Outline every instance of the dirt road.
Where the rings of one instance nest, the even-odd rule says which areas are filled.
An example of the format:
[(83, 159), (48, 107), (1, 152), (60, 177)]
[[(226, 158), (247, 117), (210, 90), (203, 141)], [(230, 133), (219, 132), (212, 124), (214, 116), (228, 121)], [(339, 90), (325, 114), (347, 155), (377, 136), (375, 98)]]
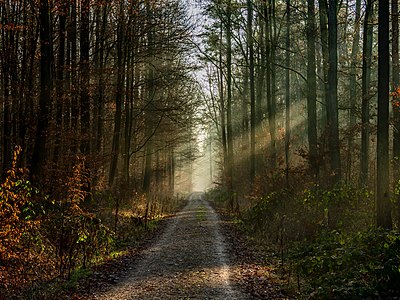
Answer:
[(148, 248), (141, 259), (129, 266), (129, 272), (110, 290), (93, 295), (93, 299), (114, 299), (118, 300), (133, 299), (248, 299), (250, 298), (231, 283), (230, 276), (230, 262), (228, 247), (220, 231), (219, 220), (218, 216), (204, 199), (202, 193), (193, 193), (189, 198), (188, 205), (169, 222), (163, 235)]

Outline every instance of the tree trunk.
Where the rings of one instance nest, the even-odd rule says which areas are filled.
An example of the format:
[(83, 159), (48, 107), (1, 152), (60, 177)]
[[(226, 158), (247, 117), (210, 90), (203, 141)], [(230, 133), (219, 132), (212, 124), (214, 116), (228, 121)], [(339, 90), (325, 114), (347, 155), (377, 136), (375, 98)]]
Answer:
[(337, 69), (338, 64), (337, 57), (337, 0), (329, 0), (328, 17), (328, 24), (329, 32), (328, 36), (329, 54), (328, 84), (329, 90), (327, 100), (327, 115), (328, 137), (330, 168), (332, 179), (332, 183), (335, 184), (341, 180), (341, 168), (340, 153), (339, 134), (338, 111), (337, 84), (338, 86)]
[(322, 58), (323, 74), (323, 84), (322, 111), (320, 120), (321, 128), (322, 132), (326, 134), (327, 132), (327, 100), (329, 93), (328, 79), (329, 59), (328, 34), (328, 13), (327, 0), (318, 0), (319, 4), (319, 19), (321, 35)]
[(60, 160), (60, 155), (63, 156), (62, 149), (62, 141), (64, 129), (63, 122), (64, 100), (64, 93), (65, 89), (64, 80), (65, 58), (65, 49), (66, 27), (66, 21), (68, 5), (63, 4), (60, 9), (59, 14), (59, 44), (58, 55), (57, 78), (57, 91), (56, 114), (56, 133), (55, 147), (53, 157), (53, 162), (56, 163)]
[(90, 48), (89, 31), (90, 0), (83, 0), (81, 8), (81, 17), (80, 40), (80, 85), (80, 98), (81, 138), (81, 143), (80, 147), (81, 153), (85, 155), (90, 153), (90, 106), (89, 83), (89, 52)]
[(276, 92), (277, 88), (276, 79), (276, 51), (278, 39), (277, 36), (276, 13), (275, 0), (269, 0), (270, 12), (270, 17), (271, 23), (269, 27), (270, 33), (270, 55), (269, 59), (271, 63), (270, 64), (270, 94), (269, 117), (269, 122), (271, 141), (271, 165), (272, 169), (276, 168), (277, 161), (276, 138)]
[[(228, 189), (231, 194), (233, 194), (233, 164), (234, 160), (233, 143), (232, 115), (232, 39), (231, 16), (232, 15), (231, 8), (231, 2), (232, 1), (228, 0), (227, 9), (226, 39), (227, 41), (227, 58), (226, 56), (227, 64), (227, 135), (228, 157), (228, 166), (227, 173)], [(233, 209), (233, 198), (230, 194), (229, 199), (229, 204), (232, 211)]]
[(352, 177), (352, 164), (353, 158), (352, 158), (354, 138), (354, 128), (356, 124), (356, 110), (357, 88), (357, 78), (356, 80), (357, 72), (357, 57), (359, 50), (360, 32), (361, 12), (361, 0), (356, 0), (356, 12), (354, 30), (354, 36), (352, 48), (351, 59), (351, 65), (349, 85), (350, 93), (350, 101), (349, 120), (349, 124), (350, 132), (348, 138), (347, 164), (347, 172), (348, 180), (350, 181)]
[(49, 121), (48, 123), (51, 103), (52, 75), (51, 68), (51, 40), (52, 42), (51, 34), (50, 11), (49, 2), (46, 0), (40, 0), (40, 51), (41, 55), (40, 62), (40, 87), (39, 110), (37, 127), (36, 132), (36, 136), (32, 159), (31, 174), (34, 178), (40, 175), (47, 159), (47, 137), (49, 126)]
[(373, 32), (373, 0), (367, 0), (363, 34), (363, 55), (362, 78), (362, 107), (361, 122), (362, 122), (361, 137), (360, 170), (360, 179), (359, 177), (360, 186), (364, 187), (368, 185), (369, 169), (369, 144), (370, 130), (369, 125), (370, 113), (369, 102), (371, 97), (370, 92), (370, 80), (371, 74), (372, 54)]
[(127, 76), (125, 109), (124, 139), (123, 162), (123, 172), (124, 180), (129, 187), (130, 179), (130, 157), (132, 132), (133, 120), (133, 104), (134, 98), (133, 100), (134, 78), (135, 68), (132, 63), (133, 59), (132, 58), (133, 49), (125, 49), (128, 54), (127, 62), (127, 66), (132, 66), (131, 70)]
[(255, 147), (256, 141), (255, 137), (256, 125), (256, 118), (255, 95), (254, 56), (254, 47), (252, 26), (253, 20), (253, 8), (251, 0), (247, 0), (248, 17), (247, 22), (247, 35), (249, 54), (249, 72), (250, 94), (250, 106), (251, 110), (250, 117), (250, 131), (251, 129), (250, 138), (250, 146), (251, 150), (250, 157), (250, 178), (253, 186), (255, 178), (256, 170), (256, 158)]
[(71, 115), (67, 123), (73, 140), (71, 144), (71, 152), (75, 153), (78, 146), (77, 142), (78, 136), (78, 125), (79, 115), (78, 96), (75, 90), (78, 86), (77, 65), (77, 15), (76, 8), (77, 10), (76, 0), (72, 0), (70, 7), (70, 23), (68, 27), (67, 38), (68, 44), (67, 53), (68, 51), (67, 59), (69, 67), (67, 73), (70, 96), (71, 99), (69, 104), (67, 116)]
[(110, 168), (109, 177), (109, 186), (112, 187), (114, 180), (116, 175), (119, 155), (120, 145), (121, 130), (122, 118), (122, 106), (124, 95), (124, 62), (123, 39), (124, 41), (123, 32), (123, 5), (121, 1), (120, 14), (120, 19), (117, 26), (117, 78), (116, 87), (117, 87), (115, 99), (115, 105), (116, 109), (114, 119), (114, 127), (112, 147)]
[[(262, 120), (263, 113), (263, 109), (262, 102), (265, 90), (265, 88), (266, 59), (265, 42), (265, 26), (263, 26), (263, 17), (260, 13), (260, 30), (258, 39), (259, 47), (258, 46), (259, 52), (259, 57), (257, 82), (256, 97), (256, 106), (255, 110), (256, 114), (256, 128), (260, 129)], [(248, 20), (247, 26), (252, 26), (246, 30), (251, 30), (251, 35), (248, 36), (248, 43), (251, 43), (254, 49), (253, 32), (252, 28), (253, 24), (252, 19), (250, 24)], [(249, 0), (247, 1), (248, 11), (248, 18), (253, 16), (250, 16), (250, 8), (253, 15), (253, 3)], [(254, 56), (253, 58), (253, 69), (254, 67)]]
[(389, 56), (389, 1), (379, 1), (378, 46), (378, 110), (377, 133), (377, 191), (376, 195), (377, 203), (377, 226), (383, 228), (388, 229), (392, 228), (391, 210), (389, 184)]
[(221, 134), (223, 151), (223, 155), (224, 175), (226, 177), (227, 168), (228, 160), (227, 138), (226, 129), (226, 120), (225, 116), (226, 112), (225, 107), (224, 86), (223, 65), (223, 58), (222, 51), (223, 53), (222, 44), (222, 35), (223, 31), (222, 26), (222, 21), (221, 23), (219, 41), (219, 71), (218, 69), (219, 75), (219, 89), (220, 107), (221, 129)]
[(307, 120), (308, 124), (308, 134), (309, 156), (309, 161), (314, 178), (317, 182), (319, 175), (319, 166), (317, 162), (317, 158), (318, 154), (317, 149), (317, 117), (316, 102), (317, 104), (316, 82), (315, 43), (316, 28), (315, 21), (315, 4), (314, 0), (308, 0), (308, 2), (307, 40), (307, 57), (308, 61), (307, 68), (307, 112), (308, 116)]
[(93, 110), (93, 130), (92, 135), (93, 137), (91, 145), (93, 151), (99, 154), (103, 154), (103, 130), (104, 108), (104, 74), (103, 76), (104, 68), (104, 39), (107, 22), (107, 5), (105, 5), (96, 7), (96, 14), (95, 19), (96, 25), (95, 36), (94, 55), (93, 53), (94, 68), (96, 69), (97, 85), (96, 89), (94, 105)]
[[(393, 132), (393, 177), (396, 184), (400, 178), (400, 109), (399, 105), (400, 98), (398, 92), (400, 87), (400, 83), (399, 48), (399, 23), (398, 0), (392, 0), (392, 6), (391, 10), (392, 14), (392, 66), (393, 96), (393, 103), (395, 104), (393, 107), (393, 117), (394, 121)], [(397, 226), (400, 230), (400, 196), (397, 196)]]
[[(147, 141), (145, 149), (145, 167), (143, 179), (143, 189), (144, 193), (149, 194), (151, 185), (152, 171), (153, 143), (153, 139), (151, 135), (153, 134), (153, 121), (154, 115), (152, 111), (155, 107), (155, 99), (156, 95), (155, 78), (156, 76), (154, 67), (153, 62), (155, 59), (155, 35), (154, 28), (149, 28), (147, 34), (148, 49), (149, 61), (147, 67), (148, 68), (146, 82), (147, 80), (147, 108), (145, 111), (145, 129)], [(148, 17), (150, 22), (153, 22), (153, 14), (150, 7), (148, 5), (147, 10)], [(147, 201), (151, 200), (148, 196)]]
[(286, 177), (286, 185), (289, 186), (289, 179), (290, 157), (290, 146), (291, 128), (290, 123), (291, 113), (290, 84), (290, 58), (291, 42), (290, 38), (291, 18), (290, 0), (286, 0), (286, 60), (286, 67), (287, 65), (286, 73), (286, 77), (285, 98), (286, 96), (285, 105), (285, 147)]

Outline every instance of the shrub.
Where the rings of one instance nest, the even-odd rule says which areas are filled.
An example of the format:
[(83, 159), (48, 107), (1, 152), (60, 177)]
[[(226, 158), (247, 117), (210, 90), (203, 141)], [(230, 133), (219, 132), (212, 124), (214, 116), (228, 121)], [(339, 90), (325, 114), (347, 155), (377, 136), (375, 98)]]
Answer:
[(335, 231), (323, 233), (314, 243), (302, 246), (295, 250), (290, 258), (295, 264), (298, 272), (305, 277), (307, 283), (306, 292), (316, 298), (343, 299), (357, 299), (365, 297), (374, 297), (387, 298), (400, 294), (400, 234), (376, 229), (371, 229), (353, 234), (345, 234)]

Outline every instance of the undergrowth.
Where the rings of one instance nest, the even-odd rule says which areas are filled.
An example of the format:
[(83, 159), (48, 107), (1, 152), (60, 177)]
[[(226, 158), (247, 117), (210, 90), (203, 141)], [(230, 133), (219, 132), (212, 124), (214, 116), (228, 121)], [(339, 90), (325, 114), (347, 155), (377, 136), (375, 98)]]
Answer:
[[(31, 182), (27, 170), (18, 167), (18, 161), (21, 149), (17, 146), (11, 167), (0, 180), (0, 299), (48, 299), (74, 288), (78, 281), (90, 274), (91, 267), (113, 258), (116, 254), (136, 246), (139, 241), (158, 226), (158, 221), (176, 209), (181, 203), (182, 199), (155, 196), (151, 199), (136, 193), (124, 197), (103, 191), (93, 194), (89, 193), (90, 179), (83, 159), (78, 159), (76, 163), (64, 177), (51, 179), (57, 183), (52, 186), (51, 193), (46, 193), (43, 189), (35, 187)], [(117, 211), (116, 202), (119, 206)]]
[[(396, 231), (387, 231), (374, 228), (374, 199), (371, 193), (346, 184), (340, 184), (328, 190), (312, 184), (305, 188), (277, 189), (262, 196), (253, 195), (243, 200), (251, 203), (246, 210), (235, 216), (240, 219), (236, 224), (240, 230), (263, 249), (267, 263), (278, 267), (277, 273), (281, 287), (289, 296), (301, 299), (386, 299), (400, 295), (400, 234)], [(212, 190), (207, 197), (218, 205), (228, 207), (229, 194), (222, 190)]]

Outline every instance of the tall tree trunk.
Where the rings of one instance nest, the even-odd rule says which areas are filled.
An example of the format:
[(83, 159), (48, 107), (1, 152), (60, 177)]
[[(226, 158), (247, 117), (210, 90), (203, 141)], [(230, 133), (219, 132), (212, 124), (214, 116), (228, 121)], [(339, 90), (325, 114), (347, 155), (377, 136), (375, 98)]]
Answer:
[(90, 150), (90, 105), (89, 82), (89, 52), (90, 48), (89, 31), (89, 22), (90, 4), (90, 0), (83, 0), (81, 8), (81, 17), (80, 40), (80, 80), (81, 78), (80, 87), (80, 98), (81, 138), (81, 142), (80, 149), (83, 154), (89, 154)]
[(340, 155), (339, 132), (337, 88), (338, 86), (337, 69), (338, 64), (337, 49), (337, 0), (329, 0), (328, 17), (328, 24), (329, 32), (328, 36), (329, 54), (328, 84), (329, 90), (327, 101), (327, 114), (328, 136), (330, 164), (330, 168), (333, 181), (332, 183), (335, 184), (341, 180), (341, 166)]
[(356, 0), (356, 10), (354, 30), (354, 34), (351, 57), (351, 65), (349, 85), (350, 93), (350, 102), (349, 119), (349, 123), (350, 133), (348, 137), (348, 142), (347, 165), (347, 172), (348, 180), (350, 181), (352, 177), (352, 164), (353, 158), (352, 158), (354, 138), (354, 128), (356, 124), (356, 110), (357, 88), (357, 78), (356, 80), (357, 72), (357, 58), (359, 50), (360, 33), (361, 11), (361, 0)]
[[(266, 62), (265, 39), (265, 26), (263, 26), (264, 17), (259, 13), (260, 25), (260, 30), (258, 39), (259, 47), (258, 46), (259, 52), (259, 63), (257, 80), (256, 97), (256, 106), (255, 110), (256, 112), (256, 125), (258, 129), (260, 129), (262, 120), (263, 113), (263, 109), (262, 102), (265, 91), (265, 84)], [(253, 6), (252, 1), (247, 0), (248, 11), (251, 7), (251, 14), (253, 14)], [(247, 26), (251, 26), (250, 29), (252, 34), (247, 38), (253, 39), (253, 32), (252, 28), (253, 24), (248, 22)], [(252, 42), (252, 46), (254, 49), (254, 42), (251, 40), (249, 40), (248, 43)], [(249, 17), (250, 11), (248, 14), (248, 19)], [(254, 66), (254, 60), (253, 62), (253, 68)], [(249, 27), (247, 29), (249, 32)]]
[(123, 163), (123, 172), (124, 180), (129, 187), (130, 179), (130, 154), (132, 133), (133, 119), (133, 103), (134, 77), (135, 69), (132, 63), (133, 59), (132, 60), (132, 55), (133, 49), (126, 49), (127, 55), (128, 55), (127, 62), (127, 66), (132, 66), (131, 70), (127, 76), (126, 90), (125, 111), (124, 137)]
[(95, 10), (95, 38), (93, 58), (93, 66), (96, 71), (96, 76), (97, 84), (94, 101), (93, 112), (92, 137), (93, 136), (91, 147), (93, 150), (100, 154), (102, 153), (102, 137), (98, 135), (99, 130), (102, 123), (100, 118), (100, 114), (101, 106), (103, 102), (104, 93), (103, 88), (104, 88), (103, 79), (103, 71), (104, 49), (104, 37), (105, 33), (103, 30), (104, 26), (102, 17), (103, 13), (107, 6), (107, 5), (102, 6), (98, 5)]
[(378, 108), (377, 135), (377, 191), (376, 195), (377, 203), (377, 226), (387, 229), (392, 229), (391, 209), (389, 185), (389, 56), (389, 1), (379, 1), (379, 8), (378, 12), (379, 16), (378, 31)]
[(291, 23), (291, 9), (290, 4), (291, 6), (290, 0), (286, 0), (286, 60), (286, 67), (287, 65), (286, 73), (286, 77), (285, 98), (286, 96), (285, 105), (285, 147), (286, 177), (286, 185), (289, 186), (289, 179), (290, 157), (290, 146), (291, 128), (290, 124), (291, 114), (290, 83), (290, 55), (291, 47), (290, 32), (291, 26), (290, 21)]
[(322, 58), (323, 74), (323, 84), (322, 111), (320, 121), (322, 133), (327, 133), (327, 112), (326, 114), (327, 106), (327, 100), (329, 93), (328, 79), (329, 59), (328, 34), (328, 11), (327, 0), (318, 0), (319, 6), (319, 19), (321, 35)]
[(66, 25), (67, 11), (68, 7), (65, 3), (60, 7), (59, 16), (59, 44), (58, 55), (57, 78), (57, 91), (56, 114), (56, 134), (55, 147), (53, 157), (53, 162), (56, 163), (60, 160), (60, 154), (63, 155), (61, 147), (62, 147), (62, 141), (64, 129), (63, 122), (64, 101), (65, 99), (64, 93), (65, 91), (64, 76), (65, 62), (65, 47), (66, 29)]
[(362, 77), (362, 108), (361, 121), (362, 125), (361, 134), (361, 142), (360, 165), (360, 176), (359, 181), (361, 186), (368, 186), (369, 168), (369, 144), (370, 130), (369, 125), (370, 113), (369, 102), (371, 98), (370, 87), (370, 83), (372, 59), (373, 28), (373, 0), (367, 0), (366, 10), (364, 22), (363, 39), (363, 54)]
[(224, 176), (226, 177), (227, 168), (228, 160), (228, 156), (226, 126), (226, 117), (225, 119), (226, 111), (225, 106), (224, 87), (223, 64), (223, 57), (222, 38), (223, 30), (222, 25), (222, 21), (221, 23), (219, 39), (219, 71), (218, 69), (219, 77), (219, 93), (220, 107), (221, 129), (221, 133), (223, 152), (224, 164)]
[[(393, 132), (393, 178), (396, 183), (400, 178), (400, 109), (399, 104), (400, 98), (398, 92), (400, 88), (400, 77), (399, 54), (399, 21), (398, 0), (392, 0), (391, 4), (392, 20), (392, 73), (393, 89), (395, 93), (393, 93), (393, 102), (397, 105), (394, 105), (393, 110), (393, 117), (394, 121)], [(397, 226), (400, 230), (400, 196), (398, 196), (397, 201)]]
[(40, 0), (40, 51), (41, 55), (40, 62), (40, 90), (39, 107), (38, 122), (36, 132), (36, 136), (32, 159), (31, 173), (34, 178), (40, 175), (47, 159), (47, 137), (49, 126), (49, 121), (48, 123), (51, 103), (52, 75), (51, 68), (51, 40), (52, 42), (51, 34), (50, 11), (49, 2), (46, 0)]
[(273, 50), (274, 45), (272, 45), (272, 24), (270, 24), (271, 17), (272, 13), (271, 14), (272, 7), (271, 0), (266, 0), (264, 6), (265, 24), (266, 54), (267, 58), (266, 67), (266, 88), (267, 100), (268, 122), (270, 135), (270, 139), (271, 155), (273, 161), (276, 153), (275, 144), (275, 106), (273, 92), (273, 78), (274, 78), (272, 70), (273, 70), (274, 59)]
[[(145, 167), (143, 179), (143, 190), (147, 195), (150, 191), (152, 172), (153, 142), (153, 136), (152, 138), (153, 130), (154, 115), (152, 111), (155, 107), (156, 88), (155, 84), (156, 76), (153, 62), (155, 59), (155, 30), (152, 26), (152, 28), (148, 29), (147, 35), (148, 49), (149, 60), (147, 68), (148, 68), (146, 82), (147, 80), (147, 108), (145, 112), (145, 127), (147, 141), (145, 149)], [(150, 22), (153, 22), (153, 14), (150, 7), (148, 5), (147, 10), (148, 17)], [(151, 200), (147, 197), (147, 201)]]
[(250, 138), (250, 174), (250, 178), (253, 186), (255, 178), (256, 172), (256, 156), (255, 149), (256, 141), (255, 137), (256, 125), (256, 104), (255, 93), (254, 58), (254, 47), (252, 26), (253, 20), (253, 8), (251, 0), (247, 0), (248, 19), (247, 20), (247, 35), (249, 55), (249, 72), (250, 94), (250, 106), (251, 110), (250, 117), (250, 131), (251, 129)]
[(250, 142), (249, 137), (249, 114), (248, 110), (249, 98), (249, 90), (250, 86), (249, 79), (250, 75), (249, 60), (249, 47), (247, 42), (246, 44), (246, 50), (244, 53), (244, 58), (247, 64), (243, 68), (243, 91), (241, 105), (241, 127), (242, 131), (241, 138), (241, 143), (242, 143), (241, 147), (246, 150), (247, 155), (243, 158), (244, 162), (243, 166), (247, 166), (245, 167), (249, 169), (250, 181), (252, 185), (255, 174), (255, 164), (252, 160), (252, 156), (251, 151), (247, 150)]
[[(6, 66), (3, 67), (4, 71), (3, 80), (3, 93), (4, 97), (3, 100), (4, 102), (3, 107), (2, 142), (2, 164), (3, 172), (10, 164), (12, 156), (11, 149), (11, 104), (12, 100), (10, 94), (10, 88), (9, 62), (5, 62)], [(2, 51), (7, 52), (7, 49)]]
[(77, 14), (76, 10), (77, 10), (76, 0), (71, 0), (70, 5), (70, 20), (68, 28), (67, 37), (68, 44), (67, 51), (68, 53), (67, 58), (68, 66), (69, 66), (67, 74), (69, 88), (70, 94), (70, 101), (67, 116), (71, 116), (67, 123), (68, 127), (73, 138), (71, 145), (71, 152), (75, 153), (78, 146), (77, 142), (78, 136), (78, 125), (79, 115), (78, 96), (75, 90), (79, 85), (77, 78), (78, 78), (77, 73)]
[(233, 138), (232, 115), (232, 33), (231, 14), (232, 16), (231, 7), (231, 2), (232, 1), (228, 0), (227, 13), (226, 35), (227, 45), (227, 101), (227, 132), (228, 154), (228, 174), (227, 178), (228, 182), (228, 188), (231, 194), (229, 204), (232, 211), (233, 209), (233, 164), (234, 160), (233, 143)]
[(124, 96), (124, 62), (123, 39), (124, 41), (123, 32), (123, 24), (124, 20), (123, 15), (123, 5), (121, 1), (119, 13), (120, 17), (117, 27), (117, 78), (116, 87), (117, 87), (115, 99), (115, 105), (116, 109), (114, 119), (114, 127), (112, 147), (112, 156), (110, 165), (109, 180), (109, 186), (112, 186), (116, 175), (119, 155), (120, 145), (121, 130), (122, 118), (122, 105)]
[(270, 62), (270, 94), (269, 117), (269, 122), (271, 141), (271, 166), (273, 169), (276, 168), (277, 161), (276, 138), (276, 92), (277, 88), (276, 79), (276, 51), (278, 38), (277, 37), (276, 12), (275, 0), (269, 0), (270, 12), (270, 17), (271, 23), (269, 27), (270, 33), (270, 54), (269, 58)]
[(308, 61), (307, 68), (307, 112), (308, 116), (307, 120), (308, 128), (308, 134), (309, 156), (311, 169), (315, 180), (318, 180), (319, 174), (319, 166), (317, 162), (317, 155), (318, 157), (317, 148), (317, 117), (316, 102), (317, 98), (316, 87), (316, 81), (315, 44), (316, 27), (315, 22), (315, 4), (314, 0), (308, 0), (308, 9), (307, 32), (307, 57)]

